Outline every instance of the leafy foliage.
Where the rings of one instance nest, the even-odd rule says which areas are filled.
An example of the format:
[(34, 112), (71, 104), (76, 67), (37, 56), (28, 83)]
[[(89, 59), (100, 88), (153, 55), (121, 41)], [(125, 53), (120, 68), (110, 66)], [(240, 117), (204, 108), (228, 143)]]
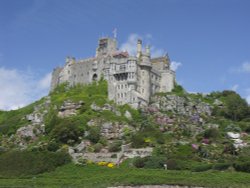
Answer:
[(224, 106), (222, 108), (218, 107), (215, 108), (213, 113), (216, 115), (223, 116), (226, 118), (236, 121), (239, 121), (244, 119), (245, 118), (249, 117), (250, 113), (250, 108), (245, 100), (240, 97), (240, 95), (233, 91), (230, 91), (226, 90), (222, 92), (215, 92), (211, 94), (211, 95), (220, 100), (224, 102)]
[(59, 124), (56, 124), (54, 128), (51, 132), (51, 137), (56, 139), (58, 141), (62, 143), (73, 144), (77, 142), (78, 142), (80, 135), (81, 137), (84, 133), (84, 131), (78, 123), (72, 119), (68, 118), (68, 119), (61, 120)]
[(14, 176), (33, 175), (54, 170), (55, 170), (55, 168), (59, 166), (67, 163), (70, 162), (70, 158), (68, 154), (61, 152), (50, 152), (46, 151), (42, 152), (28, 151), (9, 151), (11, 152), (4, 153), (0, 155), (0, 175), (3, 176)]
[(36, 102), (25, 107), (21, 108), (17, 110), (5, 111), (0, 111), (0, 134), (6, 134), (10, 135), (16, 132), (17, 129), (22, 126), (28, 123), (28, 122), (24, 117), (29, 114), (33, 112), (34, 108), (34, 106), (38, 105), (43, 102), (43, 97), (42, 99)]

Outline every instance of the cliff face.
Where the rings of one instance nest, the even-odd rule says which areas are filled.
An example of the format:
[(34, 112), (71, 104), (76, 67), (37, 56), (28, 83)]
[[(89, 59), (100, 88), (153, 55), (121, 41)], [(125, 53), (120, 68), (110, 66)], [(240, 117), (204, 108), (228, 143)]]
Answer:
[(156, 108), (162, 111), (168, 112), (169, 111), (176, 114), (181, 115), (187, 116), (200, 115), (204, 115), (211, 116), (212, 112), (212, 106), (207, 103), (204, 102), (199, 99), (193, 99), (190, 97), (183, 97), (172, 94), (168, 94), (164, 96), (162, 96), (156, 95), (151, 98), (151, 103), (148, 107)]

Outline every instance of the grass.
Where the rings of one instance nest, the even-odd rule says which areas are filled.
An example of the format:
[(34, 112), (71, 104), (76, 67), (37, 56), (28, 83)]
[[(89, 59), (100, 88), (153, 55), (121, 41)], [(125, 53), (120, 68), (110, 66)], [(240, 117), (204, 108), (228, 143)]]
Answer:
[(250, 174), (237, 172), (227, 172), (211, 171), (199, 173), (198, 172), (182, 171), (172, 171), (149, 169), (139, 169), (123, 167), (111, 169), (106, 167), (101, 167), (94, 165), (88, 165), (83, 167), (70, 164), (60, 167), (58, 167), (55, 171), (31, 177), (13, 178), (0, 178), (0, 186), (7, 187), (17, 186), (20, 187), (64, 187), (98, 187), (102, 188), (103, 187), (123, 185), (156, 185), (165, 184), (195, 186), (218, 187), (235, 187), (239, 188), (244, 187), (250, 187)]
[(5, 111), (0, 111), (0, 134), (6, 134), (10, 135), (14, 133), (15, 133), (18, 128), (27, 124), (28, 124), (28, 122), (25, 118), (25, 115), (27, 115), (33, 112), (34, 108), (34, 106), (41, 104), (44, 100), (44, 98), (41, 99), (25, 107), (21, 108), (17, 110)]

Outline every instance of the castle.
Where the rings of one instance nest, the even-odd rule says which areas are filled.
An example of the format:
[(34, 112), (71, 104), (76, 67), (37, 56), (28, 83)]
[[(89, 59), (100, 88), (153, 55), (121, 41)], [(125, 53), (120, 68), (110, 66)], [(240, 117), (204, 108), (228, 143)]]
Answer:
[(128, 104), (135, 108), (137, 108), (142, 105), (147, 105), (151, 96), (158, 92), (169, 92), (174, 88), (175, 78), (175, 72), (170, 69), (170, 60), (168, 56), (164, 56), (155, 58), (151, 58), (149, 45), (145, 47), (145, 51), (142, 50), (142, 40), (137, 40), (137, 52), (136, 56), (133, 56), (127, 52), (121, 51), (117, 48), (117, 42), (116, 38), (106, 37), (99, 39), (99, 43), (97, 48), (95, 57), (77, 60), (75, 58), (67, 57), (65, 66), (61, 67), (55, 68), (52, 75), (51, 90), (53, 90), (59, 83), (67, 82), (72, 86), (78, 83), (88, 84), (94, 81), (98, 81), (102, 76), (108, 83), (108, 98), (114, 101), (118, 104)]

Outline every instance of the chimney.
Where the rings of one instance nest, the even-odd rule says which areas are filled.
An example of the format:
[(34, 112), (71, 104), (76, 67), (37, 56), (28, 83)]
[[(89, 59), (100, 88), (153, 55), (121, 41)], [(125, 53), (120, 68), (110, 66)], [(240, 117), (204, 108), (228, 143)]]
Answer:
[(150, 53), (150, 46), (148, 44), (146, 47), (146, 54), (149, 58), (151, 54)]
[(137, 44), (137, 57), (138, 59), (141, 55), (142, 51), (142, 40), (140, 39), (138, 39)]

